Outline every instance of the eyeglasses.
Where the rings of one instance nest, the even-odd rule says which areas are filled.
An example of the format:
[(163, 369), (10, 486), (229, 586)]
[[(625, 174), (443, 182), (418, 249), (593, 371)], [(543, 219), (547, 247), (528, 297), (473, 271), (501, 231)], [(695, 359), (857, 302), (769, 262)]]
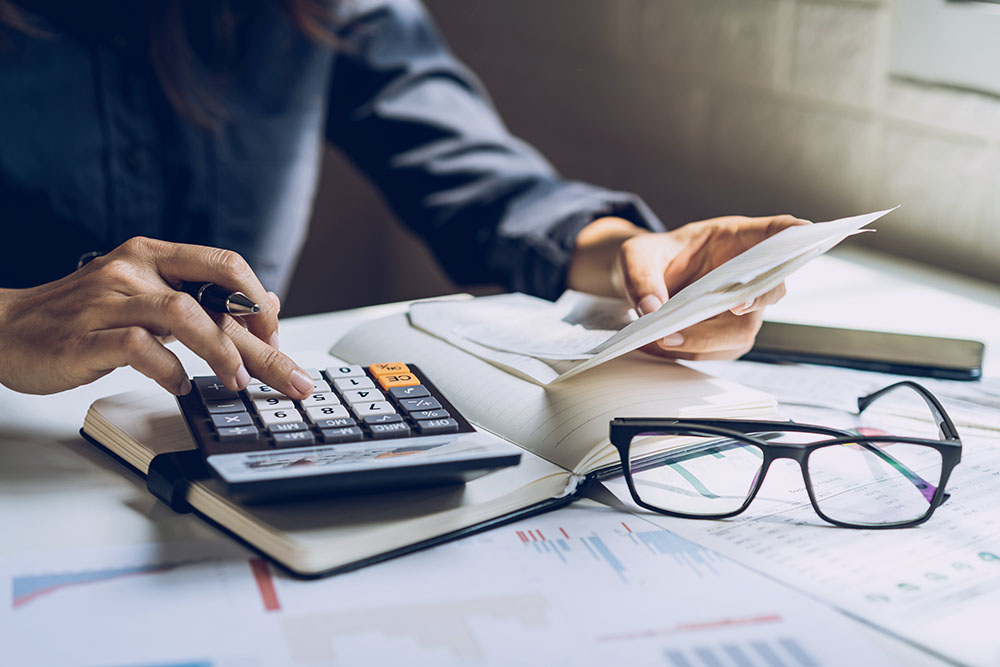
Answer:
[[(868, 529), (899, 528), (923, 524), (949, 496), (945, 489), (949, 476), (961, 459), (961, 440), (950, 417), (936, 397), (916, 382), (902, 381), (858, 399), (859, 414), (888, 393), (907, 387), (918, 393), (933, 415), (937, 439), (895, 436), (843, 430), (793, 422), (714, 419), (675, 419), (615, 418), (610, 425), (610, 438), (620, 455), (625, 479), (633, 501), (647, 510), (683, 518), (722, 519), (744, 512), (755, 498), (773, 461), (788, 458), (798, 462), (810, 502), (820, 518), (836, 526)], [(684, 444), (671, 445), (681, 436)]]

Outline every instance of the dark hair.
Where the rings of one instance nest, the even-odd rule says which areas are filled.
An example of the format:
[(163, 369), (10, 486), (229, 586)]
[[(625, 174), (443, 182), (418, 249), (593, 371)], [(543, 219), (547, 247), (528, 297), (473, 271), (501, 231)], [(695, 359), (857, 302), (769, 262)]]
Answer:
[[(181, 0), (145, 0), (148, 5), (148, 39), (150, 60), (165, 95), (178, 112), (204, 128), (217, 129), (225, 122), (227, 108), (217, 92), (220, 85), (220, 67), (233, 52), (235, 35), (240, 18), (239, 0), (199, 0), (195, 19), (200, 25), (192, 25), (192, 17), (185, 11), (193, 6)], [(332, 0), (272, 0), (288, 14), (294, 24), (306, 35), (317, 42), (333, 47), (336, 43), (333, 27)], [(13, 0), (0, 0), (0, 23), (23, 33), (38, 37), (56, 37), (33, 23), (31, 14)], [(193, 42), (191, 32), (193, 28), (208, 39), (208, 48), (198, 49)]]

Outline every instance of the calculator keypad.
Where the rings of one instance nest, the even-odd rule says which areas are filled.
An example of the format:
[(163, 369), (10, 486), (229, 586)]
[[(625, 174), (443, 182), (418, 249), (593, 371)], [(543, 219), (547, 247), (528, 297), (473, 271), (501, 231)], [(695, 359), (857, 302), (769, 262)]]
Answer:
[[(314, 393), (302, 401), (295, 400), (260, 382), (253, 382), (242, 392), (233, 392), (214, 377), (193, 378), (203, 415), (197, 419), (206, 424), (200, 438), (208, 456), (212, 452), (212, 443), (220, 443), (224, 451), (298, 447), (434, 435), (475, 430), (454, 409), (420, 374), (416, 367), (399, 362), (387, 362), (368, 366), (350, 365), (308, 371), (314, 382)], [(185, 412), (189, 412), (196, 403), (181, 402)]]

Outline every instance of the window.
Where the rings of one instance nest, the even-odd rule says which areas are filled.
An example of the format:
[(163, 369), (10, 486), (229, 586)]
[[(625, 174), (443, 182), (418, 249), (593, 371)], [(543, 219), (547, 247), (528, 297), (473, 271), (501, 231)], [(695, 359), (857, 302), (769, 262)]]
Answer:
[(987, 92), (1000, 95), (1000, 29), (1000, 0), (901, 0), (895, 3), (891, 57), (891, 72), (896, 75), (928, 82)]

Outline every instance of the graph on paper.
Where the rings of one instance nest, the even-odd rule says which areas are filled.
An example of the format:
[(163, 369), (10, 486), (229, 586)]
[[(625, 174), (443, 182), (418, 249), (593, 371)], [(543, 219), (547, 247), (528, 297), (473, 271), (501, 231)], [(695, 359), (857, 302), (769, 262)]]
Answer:
[(643, 558), (668, 557), (673, 565), (699, 577), (717, 574), (718, 555), (711, 551), (662, 529), (635, 529), (623, 520), (606, 528), (599, 534), (591, 530), (583, 529), (580, 534), (571, 534), (561, 525), (547, 535), (541, 528), (531, 528), (513, 531), (522, 545), (540, 556), (554, 558), (570, 567), (576, 566), (581, 558), (605, 563), (621, 579), (627, 581), (629, 573), (624, 563), (627, 556), (635, 556), (633, 551), (638, 550)]

